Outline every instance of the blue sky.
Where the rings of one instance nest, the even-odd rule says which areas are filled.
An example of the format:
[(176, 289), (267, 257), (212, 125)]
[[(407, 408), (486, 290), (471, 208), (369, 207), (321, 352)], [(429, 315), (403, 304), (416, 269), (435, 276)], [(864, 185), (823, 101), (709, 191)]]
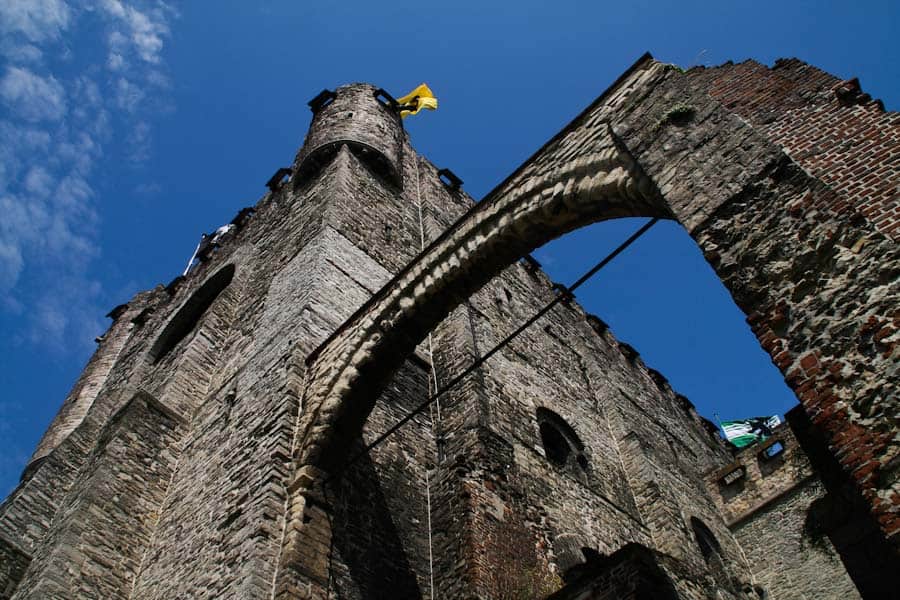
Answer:
[[(474, 198), (482, 197), (603, 90), (644, 52), (685, 67), (752, 58), (770, 64), (777, 58), (796, 56), (844, 78), (859, 76), (864, 90), (896, 110), (900, 96), (900, 10), (893, 2), (594, 2), (312, 3), (291, 1), (166, 3), (140, 0), (0, 0), (0, 369), (0, 497), (15, 485), (22, 467), (94, 348), (93, 338), (107, 327), (103, 314), (138, 290), (173, 279), (183, 268), (200, 234), (230, 220), (239, 208), (256, 202), (274, 170), (290, 164), (310, 121), (306, 102), (323, 88), (367, 80), (399, 95), (426, 80), (440, 99), (440, 110), (406, 120), (415, 146), (439, 166), (453, 168)], [(676, 224), (660, 224), (580, 292), (578, 298), (709, 416), (735, 417), (783, 412), (796, 402), (752, 337), (740, 314), (689, 238)], [(619, 220), (580, 230), (535, 253), (554, 279), (569, 283), (640, 224)]]

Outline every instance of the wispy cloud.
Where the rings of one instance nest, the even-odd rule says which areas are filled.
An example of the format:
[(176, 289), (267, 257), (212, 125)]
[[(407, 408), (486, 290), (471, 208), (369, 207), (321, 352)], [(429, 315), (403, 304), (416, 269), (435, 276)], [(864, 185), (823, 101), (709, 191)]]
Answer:
[(53, 76), (43, 77), (34, 73), (27, 68), (9, 67), (0, 82), (0, 97), (13, 113), (25, 120), (34, 122), (47, 120), (54, 121), (61, 119), (64, 115), (66, 110), (66, 104), (65, 93), (61, 84)]
[(175, 11), (163, 2), (142, 11), (135, 7), (116, 0), (102, 0), (99, 4), (102, 11), (111, 18), (118, 21), (119, 26), (110, 33), (110, 57), (114, 53), (124, 60), (124, 55), (132, 49), (142, 61), (156, 65), (161, 61), (160, 54), (163, 48), (164, 40), (169, 34), (168, 18)]
[[(160, 111), (169, 85), (163, 62), (163, 52), (176, 12), (163, 2), (151, 0), (96, 0), (76, 3), (63, 0), (0, 0), (0, 214), (5, 215), (0, 221), (0, 317), (16, 315), (17, 331), (8, 331), (11, 338), (61, 350), (87, 345), (102, 328), (100, 303), (104, 294), (95, 272), (100, 249), (96, 166), (116, 140), (126, 148), (118, 150), (134, 163), (146, 160), (152, 151), (152, 116)], [(98, 50), (106, 59), (102, 67), (90, 63)]]
[(150, 197), (159, 195), (162, 191), (162, 186), (157, 182), (142, 182), (135, 186), (133, 191), (137, 196)]
[(71, 14), (69, 7), (64, 0), (4, 0), (0, 5), (0, 34), (17, 34), (31, 42), (41, 42), (58, 39), (69, 26)]
[(142, 87), (123, 77), (116, 79), (115, 90), (115, 99), (118, 108), (129, 113), (133, 113), (137, 111), (145, 97), (145, 93)]

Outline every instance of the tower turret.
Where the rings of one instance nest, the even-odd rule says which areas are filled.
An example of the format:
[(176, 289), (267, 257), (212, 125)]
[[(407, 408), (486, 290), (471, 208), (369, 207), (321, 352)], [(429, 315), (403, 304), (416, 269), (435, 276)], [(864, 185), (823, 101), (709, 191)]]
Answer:
[(385, 91), (368, 84), (357, 83), (339, 87), (336, 91), (324, 90), (309, 103), (314, 116), (304, 143), (295, 160), (295, 182), (300, 183), (331, 161), (342, 145), (347, 145), (351, 151), (377, 173), (383, 176), (398, 187), (402, 187), (401, 167), (404, 132), (396, 101)]

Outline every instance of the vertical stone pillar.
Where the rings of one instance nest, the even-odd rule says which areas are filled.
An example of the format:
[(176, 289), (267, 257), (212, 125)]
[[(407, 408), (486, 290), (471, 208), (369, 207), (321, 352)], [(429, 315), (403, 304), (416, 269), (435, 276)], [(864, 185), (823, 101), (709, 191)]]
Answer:
[(332, 508), (325, 503), (324, 485), (326, 473), (308, 465), (297, 473), (289, 490), (290, 500), (286, 517), (285, 531), (273, 593), (276, 600), (290, 600), (325, 597), (330, 583), (330, 563), (332, 551)]

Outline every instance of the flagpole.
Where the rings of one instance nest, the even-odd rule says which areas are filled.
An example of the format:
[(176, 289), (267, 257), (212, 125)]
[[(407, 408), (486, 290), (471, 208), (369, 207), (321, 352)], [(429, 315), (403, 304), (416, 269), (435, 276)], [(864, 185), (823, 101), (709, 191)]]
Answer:
[(713, 415), (720, 428), (723, 433), (723, 435), (725, 431), (721, 421), (720, 416), (718, 412), (714, 412)]
[(196, 256), (197, 252), (198, 252), (203, 240), (203, 237), (201, 237), (201, 241), (198, 244), (189, 260), (185, 269), (182, 276), (186, 276), (192, 265)]

